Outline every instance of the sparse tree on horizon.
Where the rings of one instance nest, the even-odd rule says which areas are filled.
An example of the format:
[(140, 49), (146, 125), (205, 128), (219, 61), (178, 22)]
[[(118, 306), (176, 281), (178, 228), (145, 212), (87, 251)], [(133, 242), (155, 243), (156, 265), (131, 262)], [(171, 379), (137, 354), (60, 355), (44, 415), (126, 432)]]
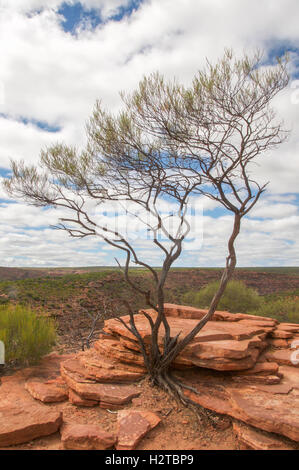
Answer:
[[(279, 146), (287, 138), (287, 133), (276, 117), (270, 101), (288, 85), (287, 60), (282, 59), (274, 66), (263, 68), (260, 53), (250, 56), (244, 55), (239, 61), (230, 50), (226, 50), (222, 58), (214, 65), (208, 63), (194, 78), (191, 86), (187, 88), (174, 81), (166, 81), (158, 72), (147, 77), (140, 82), (137, 90), (130, 94), (122, 94), (125, 109), (115, 116), (104, 110), (100, 102), (96, 103), (92, 116), (87, 125), (88, 143), (85, 150), (81, 152), (64, 144), (57, 144), (41, 152), (41, 170), (34, 166), (27, 166), (22, 162), (12, 162), (12, 178), (5, 181), (4, 186), (10, 194), (35, 205), (65, 208), (68, 215), (60, 221), (59, 227), (75, 237), (97, 236), (125, 253), (124, 274), (127, 282), (145, 297), (147, 305), (156, 311), (156, 316), (145, 315), (152, 331), (151, 344), (148, 348), (137, 329), (134, 319), (134, 307), (127, 304), (130, 320), (128, 324), (119, 319), (134, 335), (139, 343), (148, 373), (154, 384), (172, 392), (184, 402), (188, 403), (181, 386), (171, 374), (171, 364), (212, 316), (233, 273), (237, 262), (234, 244), (239, 233), (242, 219), (254, 206), (267, 186), (255, 178), (254, 164), (260, 155)], [(212, 300), (207, 313), (188, 335), (172, 337), (167, 319), (164, 314), (164, 287), (170, 268), (182, 252), (184, 240), (190, 229), (187, 213), (191, 198), (199, 195), (213, 199), (234, 215), (232, 230), (228, 243), (228, 254), (218, 290)], [(156, 270), (143, 259), (132, 242), (116, 229), (107, 228), (104, 221), (94, 216), (90, 208), (90, 200), (98, 204), (116, 201), (142, 211), (141, 221), (152, 236), (152, 241), (163, 257), (162, 270)], [(131, 262), (147, 269), (151, 274), (154, 285), (153, 291), (144, 291), (130, 276)], [(161, 200), (174, 206), (175, 231), (171, 232), (160, 208)], [(158, 334), (163, 330), (163, 347), (158, 342)]]

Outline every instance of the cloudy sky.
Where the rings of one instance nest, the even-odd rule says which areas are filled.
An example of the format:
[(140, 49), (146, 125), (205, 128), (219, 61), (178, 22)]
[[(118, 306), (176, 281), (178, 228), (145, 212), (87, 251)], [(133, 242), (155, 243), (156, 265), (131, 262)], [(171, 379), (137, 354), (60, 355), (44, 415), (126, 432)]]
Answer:
[[(132, 90), (144, 75), (157, 70), (170, 78), (175, 76), (187, 85), (208, 56), (211, 61), (220, 57), (225, 47), (231, 47), (238, 53), (253, 51), (257, 47), (264, 49), (265, 59), (270, 64), (275, 56), (290, 50), (292, 75), (289, 87), (275, 99), (275, 107), (292, 131), (290, 139), (278, 150), (262, 159), (256, 170), (260, 181), (270, 181), (267, 192), (243, 223), (242, 232), (237, 243), (239, 266), (299, 266), (299, 188), (298, 184), (299, 156), (299, 4), (297, 0), (84, 0), (80, 2), (55, 0), (0, 0), (0, 178), (9, 177), (10, 158), (23, 159), (29, 163), (37, 162), (41, 148), (58, 141), (81, 146), (85, 143), (84, 125), (90, 114), (96, 99), (100, 98), (105, 106), (114, 111), (120, 107), (119, 90)], [(73, 240), (66, 233), (50, 229), (48, 224), (55, 224), (60, 213), (52, 209), (42, 210), (11, 199), (1, 189), (0, 198), (0, 266), (69, 266), (114, 265), (117, 253), (95, 239)], [(231, 228), (231, 217), (219, 211), (209, 202), (195, 200), (194, 227), (194, 239), (190, 239), (177, 266), (223, 266), (226, 254), (225, 240)], [(148, 261), (159, 265), (159, 255), (143, 240), (136, 238), (136, 243)]]

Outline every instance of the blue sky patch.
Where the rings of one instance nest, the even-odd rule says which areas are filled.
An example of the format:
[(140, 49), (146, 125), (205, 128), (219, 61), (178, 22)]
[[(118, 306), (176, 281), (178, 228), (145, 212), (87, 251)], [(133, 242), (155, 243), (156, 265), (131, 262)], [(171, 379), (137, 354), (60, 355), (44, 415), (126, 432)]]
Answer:
[[(267, 41), (266, 44), (266, 48), (267, 52), (268, 60), (270, 63), (275, 64), (276, 62), (276, 58), (278, 57), (282, 57), (284, 54), (289, 53), (298, 57), (299, 57), (299, 48), (293, 44), (289, 41), (280, 41), (276, 40), (278, 41)], [(299, 71), (294, 74), (292, 78), (298, 78), (299, 76)], [(298, 66), (299, 64), (299, 58), (295, 60), (295, 64), (294, 65)], [(294, 62), (294, 57), (292, 59)]]
[(52, 125), (46, 122), (33, 119), (23, 118), (19, 119), (25, 124), (31, 124), (38, 128), (47, 132), (54, 133), (60, 132), (62, 128), (59, 126)]
[(31, 118), (27, 118), (22, 116), (17, 117), (9, 116), (8, 114), (0, 113), (0, 117), (4, 118), (5, 119), (12, 119), (16, 121), (21, 122), (26, 125), (30, 124), (44, 131), (51, 133), (56, 133), (61, 131), (62, 127), (56, 125), (52, 125), (47, 122)]
[(57, 13), (65, 17), (62, 23), (62, 26), (65, 32), (73, 33), (79, 25), (85, 21), (88, 21), (92, 26), (94, 28), (101, 23), (101, 18), (97, 10), (93, 9), (87, 10), (83, 8), (82, 3), (78, 2), (72, 5), (65, 2), (61, 6)]
[(11, 170), (6, 168), (0, 167), (0, 176), (6, 178), (7, 178), (11, 176)]
[(119, 21), (125, 16), (130, 16), (134, 10), (138, 9), (138, 8), (143, 2), (143, 0), (131, 0), (127, 6), (121, 6), (117, 14), (113, 15), (111, 19), (115, 21)]
[[(58, 14), (62, 15), (64, 19), (62, 22), (62, 26), (65, 32), (70, 32), (68, 33), (74, 34), (78, 26), (83, 26), (84, 28), (84, 23), (88, 23), (94, 29), (100, 24), (105, 22), (102, 18), (99, 10), (94, 8), (88, 9), (84, 8), (80, 2), (74, 4), (70, 4), (65, 1), (58, 10)], [(119, 7), (118, 12), (110, 17), (109, 20), (116, 21), (120, 21), (123, 17), (128, 16), (142, 4), (143, 0), (131, 0), (127, 6), (123, 6)]]

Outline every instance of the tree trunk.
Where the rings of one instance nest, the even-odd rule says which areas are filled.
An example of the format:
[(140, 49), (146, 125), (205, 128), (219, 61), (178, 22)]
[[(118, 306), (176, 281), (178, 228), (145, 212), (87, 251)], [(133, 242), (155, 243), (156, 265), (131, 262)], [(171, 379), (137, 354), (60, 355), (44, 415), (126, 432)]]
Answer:
[[(219, 303), (227, 285), (233, 274), (236, 264), (236, 255), (234, 245), (235, 240), (240, 232), (241, 215), (235, 213), (233, 230), (228, 243), (228, 255), (226, 261), (226, 265), (221, 278), (219, 287), (212, 300), (207, 314), (200, 320), (193, 330), (180, 341), (177, 338), (171, 339), (164, 341), (164, 349), (159, 359), (156, 355), (155, 358), (159, 360), (152, 364), (152, 368), (148, 372), (153, 383), (164, 388), (173, 390), (175, 382), (171, 375), (171, 365), (175, 359), (193, 339), (196, 335), (212, 317)], [(158, 329), (153, 338), (155, 349), (159, 349), (158, 342)], [(159, 324), (159, 329), (162, 325), (163, 321), (161, 320)], [(159, 313), (161, 310), (161, 304), (159, 304)], [(163, 311), (162, 316), (166, 319)], [(175, 390), (176, 394), (179, 391)], [(160, 300), (165, 297), (163, 296)]]

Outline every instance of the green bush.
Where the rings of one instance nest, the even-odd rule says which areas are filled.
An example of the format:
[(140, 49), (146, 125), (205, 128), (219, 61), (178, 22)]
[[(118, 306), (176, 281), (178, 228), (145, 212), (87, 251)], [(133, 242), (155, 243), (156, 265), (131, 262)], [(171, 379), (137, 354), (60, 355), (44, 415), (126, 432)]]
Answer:
[[(230, 281), (227, 286), (217, 308), (219, 310), (226, 310), (232, 312), (237, 312), (248, 313), (255, 309), (258, 309), (262, 304), (262, 299), (254, 289), (246, 287), (246, 285), (241, 281)], [(211, 301), (219, 286), (219, 281), (216, 281), (209, 284), (197, 292), (188, 292), (183, 295), (183, 302), (188, 305), (203, 308), (208, 308)]]
[(5, 359), (7, 363), (13, 361), (23, 364), (32, 364), (37, 362), (44, 355), (50, 352), (52, 347), (55, 343), (56, 335), (55, 330), (55, 326), (52, 320), (43, 317), (39, 317), (27, 307), (19, 305), (16, 306), (12, 305), (5, 306), (3, 304), (0, 308), (0, 339), (5, 343)]
[(265, 300), (261, 306), (257, 309), (250, 313), (261, 316), (271, 317), (276, 319), (281, 322), (299, 323), (299, 300), (294, 298), (278, 298), (280, 299), (269, 300)]

